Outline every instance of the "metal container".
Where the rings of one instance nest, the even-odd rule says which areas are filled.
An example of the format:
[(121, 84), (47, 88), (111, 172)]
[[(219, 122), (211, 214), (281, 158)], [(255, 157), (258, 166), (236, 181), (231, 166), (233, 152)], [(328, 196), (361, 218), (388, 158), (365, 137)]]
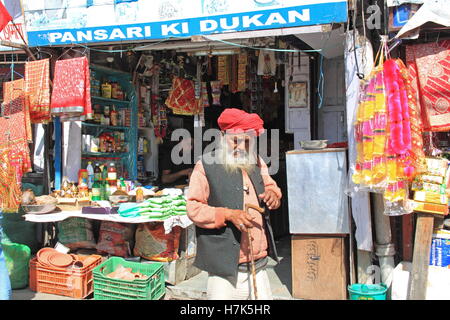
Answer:
[(347, 182), (346, 149), (334, 148), (320, 150), (299, 150), (286, 152), (288, 200), (289, 214), (289, 229), (291, 234), (349, 234), (349, 221), (348, 198), (344, 192)]

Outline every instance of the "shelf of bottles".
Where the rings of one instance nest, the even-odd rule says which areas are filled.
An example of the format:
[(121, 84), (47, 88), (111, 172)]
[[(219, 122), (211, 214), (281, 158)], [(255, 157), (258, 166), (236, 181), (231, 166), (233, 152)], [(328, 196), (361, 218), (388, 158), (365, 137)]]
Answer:
[(105, 67), (96, 65), (91, 65), (91, 98), (93, 113), (93, 118), (82, 123), (82, 168), (86, 168), (88, 163), (106, 165), (113, 163), (122, 177), (129, 180), (137, 180), (137, 107), (135, 89), (131, 82), (131, 75), (126, 73)]

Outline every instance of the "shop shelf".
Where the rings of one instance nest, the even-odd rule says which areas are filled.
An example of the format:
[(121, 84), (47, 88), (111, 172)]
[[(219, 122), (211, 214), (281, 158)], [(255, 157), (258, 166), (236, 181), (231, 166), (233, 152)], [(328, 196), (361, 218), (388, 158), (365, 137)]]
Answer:
[[(120, 257), (112, 257), (95, 268), (93, 272), (94, 284), (94, 300), (159, 300), (165, 293), (164, 267), (162, 263), (158, 263), (146, 264), (128, 261)], [(132, 268), (132, 272), (139, 272), (147, 276), (147, 279), (136, 279), (131, 281), (109, 278), (106, 275), (114, 271), (120, 265), (126, 268)]]
[(39, 263), (36, 258), (30, 259), (30, 268), (29, 272), (30, 278), (30, 282), (29, 286), (31, 290), (38, 292), (66, 296), (79, 299), (82, 299), (90, 295), (93, 291), (93, 269), (101, 263), (102, 257), (98, 255), (91, 255), (96, 258), (92, 263), (85, 267), (79, 269), (75, 268), (56, 268), (45, 266)]
[(131, 127), (121, 126), (111, 126), (98, 124), (82, 122), (82, 125), (88, 127), (93, 127), (106, 129), (113, 130), (129, 130), (130, 128)]
[(130, 101), (125, 100), (111, 99), (98, 96), (91, 96), (91, 99), (96, 101), (113, 104), (115, 105), (119, 105), (123, 106), (124, 105), (128, 107), (128, 106), (130, 103)]

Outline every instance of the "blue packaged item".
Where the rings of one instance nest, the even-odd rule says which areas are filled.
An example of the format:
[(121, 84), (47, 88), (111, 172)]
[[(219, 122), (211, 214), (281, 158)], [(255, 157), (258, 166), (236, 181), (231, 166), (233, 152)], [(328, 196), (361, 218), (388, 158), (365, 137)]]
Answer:
[(430, 265), (435, 266), (444, 267), (448, 267), (450, 264), (450, 235), (440, 234), (434, 234), (432, 240), (431, 248), (430, 253)]

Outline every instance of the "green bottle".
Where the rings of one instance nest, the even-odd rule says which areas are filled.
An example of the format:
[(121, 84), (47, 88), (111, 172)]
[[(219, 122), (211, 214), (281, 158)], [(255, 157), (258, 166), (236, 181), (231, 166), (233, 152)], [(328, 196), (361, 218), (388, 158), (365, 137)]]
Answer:
[(121, 190), (125, 192), (127, 192), (127, 188), (125, 182), (124, 183), (124, 178), (121, 177), (120, 180), (120, 185), (119, 185)]
[(108, 177), (108, 168), (106, 164), (103, 166), (102, 175), (102, 181), (106, 182)]
[(92, 187), (92, 196), (91, 200), (93, 201), (97, 201), (102, 200), (101, 193), (101, 186), (99, 181), (95, 181)]
[(103, 181), (101, 183), (101, 200), (107, 200), (106, 189), (106, 183), (107, 182)]

